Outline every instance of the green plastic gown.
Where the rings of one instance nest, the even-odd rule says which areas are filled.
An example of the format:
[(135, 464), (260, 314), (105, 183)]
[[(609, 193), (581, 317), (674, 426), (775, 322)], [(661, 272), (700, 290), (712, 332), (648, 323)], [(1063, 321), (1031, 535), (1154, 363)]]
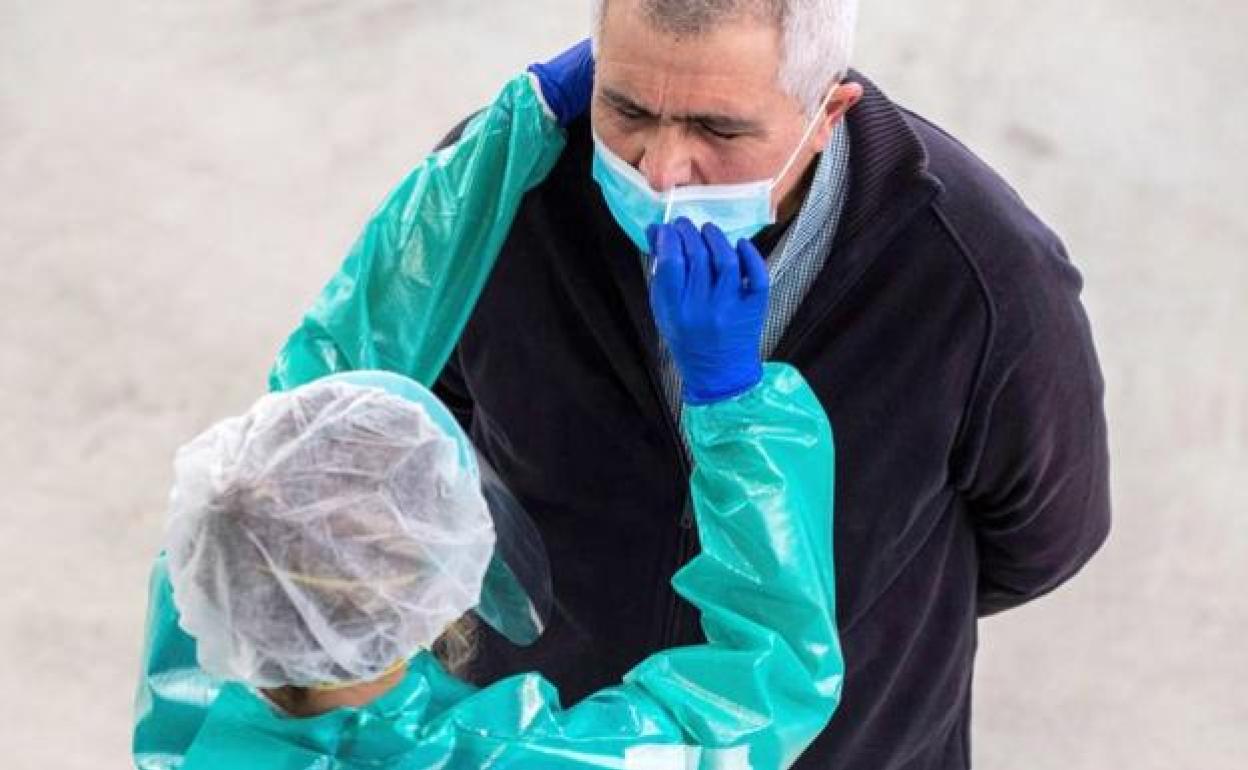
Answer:
[[(790, 766), (827, 723), (839, 702), (844, 668), (836, 630), (832, 555), (833, 443), (826, 415), (799, 373), (783, 364), (767, 364), (761, 385), (729, 401), (687, 408), (682, 421), (695, 463), (690, 490), (703, 551), (673, 577), (673, 586), (700, 611), (707, 644), (662, 651), (644, 660), (615, 685), (563, 709), (554, 686), (537, 674), (518, 675), (480, 689), (451, 677), (428, 652), (413, 657), (407, 675), (394, 689), (364, 708), (340, 708), (315, 718), (287, 718), (246, 685), (217, 681), (197, 667), (194, 641), (180, 629), (162, 557), (153, 571), (144, 666), (139, 691), (134, 753), (138, 768), (332, 770), (455, 768), (621, 768), (625, 770), (783, 768)], [(446, 361), (486, 279), (522, 195), (549, 172), (564, 140), (526, 76), (510, 82), (493, 105), (474, 120), (458, 143), (431, 157), (393, 192), (283, 350), (270, 378), (273, 388), (290, 388), (334, 370), (387, 367), (431, 384)]]

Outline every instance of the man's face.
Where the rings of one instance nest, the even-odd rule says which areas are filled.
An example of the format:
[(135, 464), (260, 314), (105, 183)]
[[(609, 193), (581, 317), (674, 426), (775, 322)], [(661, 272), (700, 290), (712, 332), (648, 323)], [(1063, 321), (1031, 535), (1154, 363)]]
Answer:
[[(639, 6), (639, 0), (611, 0), (599, 37), (596, 81), (590, 116), (597, 135), (612, 151), (639, 170), (657, 192), (687, 184), (723, 184), (764, 180), (778, 174), (802, 138), (808, 121), (799, 103), (780, 88), (777, 76), (781, 60), (781, 34), (776, 24), (749, 16), (721, 23), (698, 36), (676, 38), (656, 29)], [(794, 186), (830, 132), (830, 125), (805, 144), (793, 168), (777, 187), (772, 201), (777, 206)]]

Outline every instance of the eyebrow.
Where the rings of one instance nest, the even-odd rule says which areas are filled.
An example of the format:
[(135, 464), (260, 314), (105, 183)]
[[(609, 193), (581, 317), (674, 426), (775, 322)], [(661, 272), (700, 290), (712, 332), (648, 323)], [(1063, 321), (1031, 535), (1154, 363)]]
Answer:
[[(763, 128), (758, 122), (740, 117), (714, 113), (698, 113), (685, 115), (674, 115), (670, 119), (678, 122), (697, 123), (725, 133), (759, 133)], [(654, 111), (639, 103), (627, 95), (605, 85), (602, 90), (602, 96), (605, 101), (615, 108), (637, 113), (644, 118), (658, 120), (659, 116)]]

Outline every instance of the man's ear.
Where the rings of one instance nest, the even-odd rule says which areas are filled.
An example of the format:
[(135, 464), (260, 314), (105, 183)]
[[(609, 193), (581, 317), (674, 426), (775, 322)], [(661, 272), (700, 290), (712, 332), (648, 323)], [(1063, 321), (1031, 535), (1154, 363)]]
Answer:
[(850, 82), (844, 82), (835, 87), (830, 99), (826, 103), (819, 128), (813, 134), (814, 146), (820, 148), (825, 147), (836, 127), (850, 109), (862, 98), (863, 90), (861, 84)]

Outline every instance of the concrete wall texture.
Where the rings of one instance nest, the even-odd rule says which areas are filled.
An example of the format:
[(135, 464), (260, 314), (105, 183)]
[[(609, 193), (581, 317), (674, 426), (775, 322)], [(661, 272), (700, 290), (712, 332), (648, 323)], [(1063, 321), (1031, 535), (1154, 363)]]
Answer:
[[(463, 0), (219, 0), (212, 2), (0, 0), (0, 592), (0, 677), (9, 695), (0, 702), (0, 753), (11, 768), (124, 768), (149, 565), (159, 544), (173, 448), (220, 416), (238, 412), (262, 391), (270, 358), (380, 198), (456, 119), (484, 101), (517, 68), (587, 34), (587, 3), (570, 0), (470, 3)], [(1248, 220), (1244, 206), (1245, 149), (1248, 5), (1238, 0), (1056, 0), (1045, 2), (891, 0), (864, 3), (856, 64), (894, 97), (943, 125), (999, 169), (1064, 238), (1087, 280), (1086, 298), (1106, 371), (1114, 456), (1116, 528), (1105, 550), (1074, 583), (1034, 605), (982, 622), (974, 734), (977, 767), (1028, 770), (1232, 768), (1248, 764), (1248, 445)]]

